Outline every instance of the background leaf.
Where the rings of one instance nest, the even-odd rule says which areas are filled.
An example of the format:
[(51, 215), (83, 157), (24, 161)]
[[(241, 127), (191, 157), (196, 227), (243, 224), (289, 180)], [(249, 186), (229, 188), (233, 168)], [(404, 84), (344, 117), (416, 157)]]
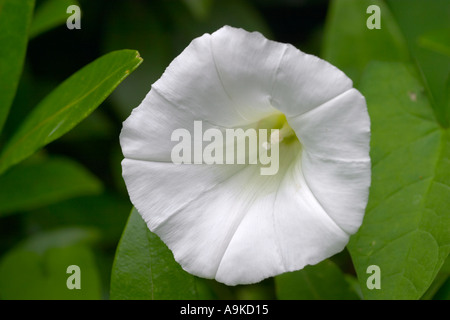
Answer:
[[(412, 68), (399, 63), (384, 63), (378, 62), (370, 65), (364, 74), (360, 88), (366, 98), (372, 125), (371, 151), (372, 165), (372, 184), (366, 213), (361, 229), (352, 237), (349, 248), (357, 271), (364, 296), (369, 299), (419, 299), (428, 288), (448, 255), (450, 247), (450, 234), (447, 229), (450, 224), (450, 170), (450, 131), (438, 125), (427, 97), (417, 75)], [(381, 290), (368, 290), (365, 283), (368, 276), (365, 272), (369, 265), (378, 265), (381, 270)]]
[(445, 127), (449, 127), (450, 123), (450, 112), (449, 89), (448, 85), (450, 70), (450, 57), (447, 52), (450, 42), (449, 40), (450, 36), (449, 21), (450, 13), (450, 2), (445, 0), (435, 0), (431, 1), (417, 0), (389, 0), (387, 1), (405, 37), (412, 55), (420, 71), (425, 88), (428, 92), (431, 104), (437, 116), (437, 120)]
[[(333, 64), (343, 71), (357, 84), (363, 71), (369, 62), (373, 60), (384, 61), (409, 61), (409, 55), (407, 46), (402, 34), (388, 8), (383, 1), (377, 0), (332, 0), (330, 3), (323, 42), (322, 58)], [(376, 5), (380, 7), (381, 15), (381, 29), (367, 29), (366, 22), (370, 15), (365, 12), (370, 5)]]
[(331, 260), (326, 260), (314, 266), (307, 266), (303, 269), (298, 271), (290, 272), (275, 277), (276, 289), (278, 299), (287, 300), (354, 300), (359, 299), (358, 295), (354, 292), (350, 284), (346, 279), (344, 275), (339, 268)]
[(111, 285), (111, 299), (149, 299), (153, 300), (168, 299), (196, 299), (198, 295), (194, 276), (193, 276), (182, 270), (181, 266), (175, 262), (172, 253), (162, 241), (154, 234), (150, 232), (146, 224), (137, 211), (133, 208), (118, 247), (117, 250), (112, 272)]
[(28, 29), (30, 24), (34, 6), (34, 0), (0, 0), (0, 96), (0, 134), (8, 115), (10, 106), (12, 103), (19, 81), (23, 66), (28, 40)]
[(66, 12), (68, 7), (71, 5), (79, 5), (78, 1), (74, 0), (48, 0), (44, 2), (44, 3), (37, 7), (30, 27), (29, 34), (30, 39), (31, 39), (45, 32), (62, 24), (64, 24), (70, 15)]
[(83, 167), (74, 161), (67, 158), (50, 158), (48, 159), (38, 159), (34, 161), (25, 162), (13, 168), (0, 177), (0, 217), (17, 211), (33, 209), (39, 207), (78, 196), (99, 193), (102, 188), (101, 182)]
[(78, 71), (54, 90), (34, 109), (8, 143), (0, 156), (0, 173), (4, 172), (7, 168), (19, 162), (32, 154), (40, 148), (60, 137), (89, 115), (114, 89), (117, 85), (133, 71), (142, 61), (137, 52), (132, 50), (121, 50), (104, 55)]
[[(93, 252), (87, 244), (95, 239), (95, 234), (86, 229), (61, 229), (29, 238), (12, 249), (7, 254), (3, 256), (0, 262), (0, 299), (34, 299), (41, 300), (54, 299), (58, 300), (71, 299), (101, 299), (100, 280)], [(69, 290), (66, 285), (66, 280), (71, 275), (66, 273), (67, 267), (71, 265), (79, 265), (81, 272), (81, 290)]]

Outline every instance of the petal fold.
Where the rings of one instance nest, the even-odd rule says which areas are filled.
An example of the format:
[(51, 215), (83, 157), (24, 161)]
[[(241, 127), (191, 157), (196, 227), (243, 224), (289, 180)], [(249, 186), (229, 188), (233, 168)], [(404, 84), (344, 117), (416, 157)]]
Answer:
[(281, 60), (274, 79), (274, 87), (272, 95), (272, 102), (273, 106), (282, 112), (288, 117), (292, 117), (309, 111), (321, 105), (352, 88), (352, 81), (339, 69), (327, 62), (313, 55), (304, 53), (293, 46), (288, 44)]

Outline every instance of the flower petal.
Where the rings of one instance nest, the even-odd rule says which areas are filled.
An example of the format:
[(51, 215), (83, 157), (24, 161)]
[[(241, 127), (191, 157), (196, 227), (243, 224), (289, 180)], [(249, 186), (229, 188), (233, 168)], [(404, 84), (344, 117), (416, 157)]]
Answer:
[(369, 161), (370, 121), (364, 97), (354, 88), (348, 90), (336, 97), (309, 111), (293, 117), (288, 117), (287, 120), (299, 139), (303, 146), (308, 152), (327, 159), (360, 160), (365, 161)]
[(289, 117), (288, 122), (295, 131), (304, 149), (301, 161), (307, 184), (319, 202), (334, 221), (349, 234), (355, 233), (361, 224), (367, 202), (370, 183), (370, 172), (371, 168), (369, 152), (370, 146), (370, 121), (364, 97), (355, 89), (350, 89), (331, 100), (307, 112), (294, 117)]
[[(124, 121), (122, 130), (120, 136), (120, 141), (123, 154), (126, 158), (139, 160), (154, 161), (172, 162), (171, 156), (171, 152), (174, 146), (178, 144), (178, 140), (172, 141), (171, 136), (174, 131), (181, 128), (193, 133), (194, 132), (194, 121), (199, 120), (192, 112), (177, 107), (166, 99), (157, 91), (152, 89), (138, 107), (134, 109), (129, 117)], [(224, 129), (211, 124), (206, 121), (202, 121), (203, 132), (211, 128)], [(193, 134), (191, 136), (191, 145), (193, 145)]]
[(233, 103), (223, 87), (216, 68), (211, 47), (211, 35), (206, 34), (193, 40), (185, 50), (178, 56), (174, 59), (165, 71), (161, 78), (152, 85), (152, 90), (155, 90), (168, 101), (173, 104), (179, 109), (186, 112), (191, 112), (199, 120), (204, 120), (216, 125), (229, 127), (233, 126), (246, 124), (247, 122), (238, 111), (234, 108)]
[(300, 163), (300, 145), (281, 145), (280, 173), (272, 176), (261, 176), (257, 165), (234, 165), (230, 166), (210, 165), (176, 165), (169, 163), (151, 162), (127, 159), (123, 160), (123, 173), (132, 202), (144, 218), (150, 229), (160, 236), (173, 252), (176, 260), (189, 272), (202, 277), (213, 278), (230, 285), (252, 283), (283, 272), (299, 269), (308, 264), (314, 264), (342, 250), (348, 240), (348, 235), (327, 215), (305, 183)]
[(361, 225), (368, 199), (369, 188), (371, 180), (371, 165), (370, 161), (343, 161), (326, 159), (319, 157), (307, 152), (303, 152), (301, 161), (306, 183), (314, 196), (326, 212), (338, 226), (350, 235), (355, 233)]
[(125, 158), (141, 160), (156, 161), (171, 161), (171, 151), (176, 142), (171, 142), (171, 136), (173, 131), (178, 128), (192, 128), (194, 119), (189, 113), (180, 111), (177, 109), (154, 90), (151, 90), (143, 101), (137, 108), (133, 109), (131, 115), (124, 121), (120, 137), (120, 142), (123, 154)]
[(265, 278), (286, 272), (301, 269), (305, 266), (315, 264), (343, 250), (348, 241), (349, 237), (325, 212), (305, 182), (298, 157), (283, 171), (279, 177), (277, 192), (268, 198), (259, 198), (260, 206), (250, 208), (232, 238), (219, 267), (216, 277), (218, 281), (233, 285), (257, 282)]
[(274, 81), (274, 87), (272, 95), (272, 102), (273, 106), (282, 112), (288, 117), (290, 117), (307, 112), (352, 88), (352, 81), (341, 71), (329, 63), (315, 56), (308, 54), (302, 52), (293, 46), (288, 44), (279, 65)]
[(123, 175), (132, 202), (144, 218), (152, 231), (169, 218), (174, 213), (184, 209), (192, 201), (201, 197), (203, 193), (207, 192), (228, 179), (243, 169), (244, 165), (234, 165), (230, 166), (216, 165), (180, 165), (169, 162), (145, 161), (126, 158), (122, 162)]
[[(317, 263), (343, 249), (352, 233), (356, 232), (362, 221), (370, 183), (370, 164), (369, 151), (370, 123), (364, 99), (357, 90), (352, 89), (352, 81), (332, 65), (316, 57), (301, 52), (293, 46), (268, 40), (258, 33), (249, 33), (241, 29), (225, 27), (210, 35), (206, 34), (196, 39), (172, 62), (141, 104), (124, 123), (120, 139), (125, 158), (122, 163), (124, 177), (132, 202), (149, 226), (171, 248), (175, 258), (185, 270), (199, 276), (216, 279), (230, 285), (253, 283), (274, 275), (303, 268), (305, 265)], [(260, 175), (260, 165), (177, 165), (171, 162), (171, 151), (178, 141), (171, 141), (172, 132), (181, 128), (194, 134), (194, 121), (202, 120), (203, 130), (214, 128), (223, 131), (227, 128), (258, 126), (257, 122), (272, 114), (280, 115), (281, 110), (300, 141), (284, 141), (280, 143), (280, 167), (277, 174), (272, 176)]]
[[(264, 194), (270, 195), (276, 192), (277, 183), (270, 182), (278, 176), (272, 176), (263, 183), (259, 171), (259, 165), (177, 165), (169, 163), (151, 162), (126, 159), (122, 162), (123, 174), (132, 202), (147, 223), (150, 229), (158, 235), (168, 246), (174, 254), (175, 259), (179, 262), (184, 269), (196, 275), (208, 278), (215, 278), (219, 266), (223, 259), (223, 255), (243, 218), (252, 210), (264, 210), (272, 207), (269, 198), (259, 203), (255, 200), (264, 198)], [(270, 234), (260, 234), (264, 239), (270, 238)], [(243, 283), (249, 281), (245, 279), (240, 279)], [(248, 273), (255, 272), (248, 269)]]
[(216, 68), (223, 86), (235, 108), (249, 122), (255, 122), (277, 110), (271, 104), (271, 93), (273, 89), (274, 77), (281, 59), (285, 50), (286, 45), (266, 39), (263, 35), (258, 32), (248, 32), (242, 29), (226, 26), (214, 32), (211, 36), (211, 45)]

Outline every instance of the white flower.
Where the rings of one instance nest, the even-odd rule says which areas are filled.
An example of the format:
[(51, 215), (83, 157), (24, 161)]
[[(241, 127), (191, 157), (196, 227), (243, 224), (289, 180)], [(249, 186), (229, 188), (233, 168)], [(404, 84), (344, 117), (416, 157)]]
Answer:
[[(230, 27), (224, 27), (211, 34), (206, 34), (196, 39), (172, 62), (141, 103), (124, 123), (120, 141), (125, 158), (122, 163), (123, 175), (132, 202), (149, 226), (171, 249), (176, 260), (186, 271), (201, 277), (212, 278), (229, 285), (256, 283), (265, 278), (317, 263), (341, 251), (362, 223), (370, 182), (370, 159), (369, 154), (370, 122), (364, 97), (353, 87), (350, 79), (334, 66), (314, 56), (303, 53), (291, 45), (268, 40), (259, 33), (252, 33)], [(175, 129), (184, 128), (193, 133), (194, 123), (201, 119), (204, 129), (249, 128), (272, 125), (280, 129), (279, 136), (272, 136), (270, 142), (279, 144), (279, 171), (273, 175), (260, 175), (260, 165), (244, 164), (173, 164), (170, 153), (176, 142), (170, 140)]]

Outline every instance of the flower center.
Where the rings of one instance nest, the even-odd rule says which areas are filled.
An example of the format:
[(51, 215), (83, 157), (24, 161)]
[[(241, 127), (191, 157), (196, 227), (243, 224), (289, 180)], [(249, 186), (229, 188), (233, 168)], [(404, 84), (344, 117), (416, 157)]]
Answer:
[(288, 120), (284, 120), (284, 122), (281, 128), (278, 132), (273, 132), (271, 135), (271, 143), (278, 143), (284, 140), (290, 141), (292, 138), (296, 138), (295, 132), (294, 131), (290, 126), (287, 121)]
[[(269, 137), (268, 138), (268, 143), (263, 144), (263, 148), (270, 149), (273, 144), (278, 144), (282, 142), (286, 143), (290, 143), (294, 141), (299, 141), (293, 129), (290, 127), (284, 114), (280, 113), (279, 114), (275, 114), (263, 119), (258, 122), (257, 129), (267, 129)], [(271, 131), (271, 129), (278, 129), (278, 131)]]

